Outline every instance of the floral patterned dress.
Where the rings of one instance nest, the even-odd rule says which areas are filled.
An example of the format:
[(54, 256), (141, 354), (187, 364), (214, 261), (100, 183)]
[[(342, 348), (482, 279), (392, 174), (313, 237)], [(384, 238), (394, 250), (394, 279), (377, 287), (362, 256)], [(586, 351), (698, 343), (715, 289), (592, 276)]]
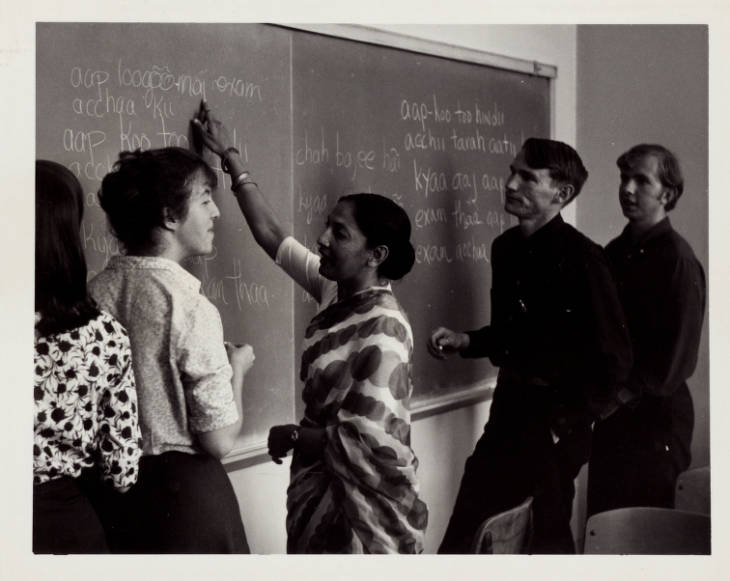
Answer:
[(65, 476), (77, 478), (83, 469), (98, 465), (103, 479), (118, 488), (129, 486), (137, 481), (139, 460), (141, 456), (141, 433), (138, 425), (137, 402), (129, 341), (125, 329), (107, 313), (102, 312), (84, 326), (54, 335), (36, 337), (34, 359), (34, 433), (33, 462), (34, 484), (40, 484)]

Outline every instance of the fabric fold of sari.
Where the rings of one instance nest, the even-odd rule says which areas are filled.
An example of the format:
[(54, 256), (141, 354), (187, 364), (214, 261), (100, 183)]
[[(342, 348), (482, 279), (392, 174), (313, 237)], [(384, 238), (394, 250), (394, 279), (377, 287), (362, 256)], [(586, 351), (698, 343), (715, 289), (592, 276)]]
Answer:
[(427, 507), (419, 498), (416, 472), (418, 461), (410, 446), (410, 414), (406, 406), (412, 390), (410, 362), (413, 348), (412, 330), (393, 293), (386, 289), (370, 289), (326, 308), (312, 320), (306, 332), (300, 376), (304, 383), (305, 416), (301, 425), (326, 428), (327, 441), (323, 457), (315, 459), (297, 451), (292, 462), (287, 504), (288, 553), (420, 553), (423, 549), (423, 536), (427, 521)]

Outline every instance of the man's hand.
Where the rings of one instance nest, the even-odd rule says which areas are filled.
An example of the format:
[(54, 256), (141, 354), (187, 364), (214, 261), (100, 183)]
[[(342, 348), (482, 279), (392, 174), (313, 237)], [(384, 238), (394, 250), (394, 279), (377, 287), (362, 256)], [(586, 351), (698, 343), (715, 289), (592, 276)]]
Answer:
[(438, 359), (445, 359), (447, 356), (467, 348), (470, 342), (469, 336), (465, 333), (456, 332), (446, 328), (440, 327), (433, 331), (427, 343), (427, 351), (434, 357)]

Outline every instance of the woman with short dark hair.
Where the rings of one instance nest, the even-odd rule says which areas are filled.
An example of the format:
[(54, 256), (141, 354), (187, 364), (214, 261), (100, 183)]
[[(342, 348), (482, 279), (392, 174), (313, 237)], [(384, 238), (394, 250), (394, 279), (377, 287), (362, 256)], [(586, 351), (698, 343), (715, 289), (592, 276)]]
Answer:
[(106, 268), (89, 283), (95, 299), (124, 323), (130, 334), (139, 401), (143, 447), (139, 483), (126, 499), (125, 510), (105, 514), (115, 552), (162, 553), (240, 553), (249, 552), (237, 499), (220, 459), (231, 450), (242, 426), (242, 382), (254, 359), (252, 347), (224, 345), (221, 317), (212, 303), (200, 292), (201, 282), (180, 265), (188, 258), (209, 254), (213, 251), (214, 225), (220, 213), (212, 197), (217, 177), (203, 160), (188, 150), (172, 148), (121, 153), (113, 171), (104, 177), (98, 198), (125, 253), (112, 258)]

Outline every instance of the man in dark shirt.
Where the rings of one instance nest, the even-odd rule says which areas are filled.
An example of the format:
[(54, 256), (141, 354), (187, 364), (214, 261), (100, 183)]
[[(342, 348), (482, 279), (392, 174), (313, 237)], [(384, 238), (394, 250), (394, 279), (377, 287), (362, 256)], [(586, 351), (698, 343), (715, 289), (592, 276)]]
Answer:
[(633, 346), (634, 365), (621, 396), (624, 405), (608, 418), (596, 424), (593, 451), (589, 465), (588, 514), (626, 506), (672, 507), (676, 476), (690, 464), (690, 447), (694, 418), (692, 401), (686, 381), (695, 369), (704, 313), (706, 292), (704, 271), (687, 242), (673, 230), (667, 215), (683, 192), (683, 179), (676, 157), (661, 145), (638, 145), (622, 155), (617, 162), (620, 172), (619, 200), (624, 214), (629, 221), (622, 234), (607, 245), (606, 252), (624, 310)]
[(630, 345), (617, 293), (601, 248), (562, 220), (560, 210), (578, 194), (588, 175), (577, 153), (563, 142), (529, 138), (510, 166), (510, 175), (505, 185), (505, 210), (518, 218), (519, 224), (494, 240), (492, 254), (491, 325), (465, 334), (439, 327), (431, 335), (427, 347), (435, 358), (458, 352), (464, 357), (489, 357), (500, 369), (487, 425), (466, 465), (456, 503), (439, 553), (469, 553), (474, 533), (485, 518), (520, 504), (528, 496), (533, 496), (533, 553), (569, 553), (575, 551), (570, 525), (575, 476), (589, 457), (592, 421), (604, 410), (611, 407), (631, 365)]

